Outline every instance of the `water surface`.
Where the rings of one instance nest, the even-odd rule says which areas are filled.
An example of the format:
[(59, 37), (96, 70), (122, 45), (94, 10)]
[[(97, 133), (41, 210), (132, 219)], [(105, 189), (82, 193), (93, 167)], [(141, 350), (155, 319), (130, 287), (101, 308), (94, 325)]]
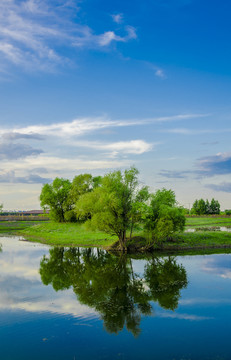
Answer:
[(132, 259), (127, 256), (114, 256), (98, 249), (52, 248), (39, 244), (34, 244), (14, 238), (0, 238), (2, 249), (0, 256), (0, 337), (1, 359), (7, 360), (52, 359), (151, 359), (181, 360), (198, 359), (231, 359), (231, 350), (229, 344), (231, 325), (231, 254), (201, 256), (159, 257), (152, 255), (142, 259)]

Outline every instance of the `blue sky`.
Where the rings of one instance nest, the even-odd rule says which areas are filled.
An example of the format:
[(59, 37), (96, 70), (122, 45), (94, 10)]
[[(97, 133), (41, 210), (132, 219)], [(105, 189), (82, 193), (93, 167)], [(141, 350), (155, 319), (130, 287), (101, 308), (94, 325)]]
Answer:
[(0, 197), (5, 209), (38, 209), (41, 186), (58, 176), (72, 179), (76, 175), (87, 171), (97, 176), (117, 168), (123, 169), (135, 164), (140, 171), (140, 180), (154, 190), (164, 187), (173, 189), (180, 204), (190, 207), (196, 198), (219, 199), (222, 208), (231, 208), (231, 151), (230, 147), (231, 119), (230, 91), (231, 85), (231, 49), (229, 45), (231, 32), (230, 12), (231, 5), (228, 1), (166, 0), (123, 1), (87, 0), (0, 0), (0, 155)]

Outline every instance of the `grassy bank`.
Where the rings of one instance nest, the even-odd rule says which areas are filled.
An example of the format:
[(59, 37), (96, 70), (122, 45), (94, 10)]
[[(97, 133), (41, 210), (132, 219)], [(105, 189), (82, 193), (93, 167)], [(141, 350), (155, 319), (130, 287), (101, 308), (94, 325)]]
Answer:
[(231, 216), (227, 217), (220, 216), (216, 215), (218, 216), (199, 216), (187, 217), (186, 220), (186, 229), (195, 228), (211, 227), (222, 226), (231, 227)]
[(128, 247), (133, 251), (144, 251), (147, 249), (161, 251), (166, 251), (181, 252), (193, 250), (220, 249), (226, 249), (231, 248), (231, 232), (224, 232), (202, 231), (191, 233), (184, 233), (176, 234), (171, 241), (165, 241), (162, 243), (157, 243), (153, 245), (151, 243), (147, 244), (146, 238), (142, 237), (133, 238), (132, 240), (128, 242)]
[[(98, 231), (94, 232), (85, 229), (84, 224), (43, 222), (37, 222), (21, 221), (19, 222), (0, 222), (0, 234), (17, 235), (23, 236), (26, 240), (43, 243), (51, 245), (68, 246), (87, 246), (85, 247), (96, 246), (105, 247), (109, 248), (118, 241), (116, 237)], [(165, 242), (161, 245), (155, 245), (155, 250), (174, 251), (184, 251), (210, 249), (222, 249), (231, 248), (231, 232), (207, 231), (200, 230), (193, 233), (189, 233), (177, 234), (172, 241)], [(187, 218), (187, 228), (198, 228), (220, 226), (231, 226), (231, 218), (194, 217), (192, 218)], [(131, 248), (139, 250), (147, 245), (147, 240), (141, 231), (137, 234), (133, 234), (138, 236), (134, 236), (129, 245)]]
[(45, 224), (43, 223), (37, 224), (31, 227), (30, 226), (19, 231), (18, 234), (22, 235), (27, 240), (36, 242), (40, 242), (51, 245), (68, 246), (85, 246), (89, 247), (94, 246), (109, 246), (114, 243), (117, 239), (114, 235), (114, 237), (99, 231), (95, 232), (89, 231), (84, 227), (84, 224), (64, 223), (56, 223), (50, 222)]

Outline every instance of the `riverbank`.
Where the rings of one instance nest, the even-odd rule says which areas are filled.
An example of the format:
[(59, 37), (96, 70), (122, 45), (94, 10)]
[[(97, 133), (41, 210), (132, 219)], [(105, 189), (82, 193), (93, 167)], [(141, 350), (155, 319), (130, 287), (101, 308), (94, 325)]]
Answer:
[[(84, 224), (68, 223), (38, 222), (21, 222), (0, 222), (0, 234), (5, 235), (21, 235), (26, 241), (38, 242), (50, 245), (64, 246), (93, 247), (99, 247), (114, 251), (118, 251), (117, 241), (117, 237), (109, 235), (99, 231), (93, 232), (86, 229)], [(225, 231), (204, 231), (203, 226), (206, 230), (209, 222), (210, 227), (219, 226), (229, 226), (231, 222), (231, 218), (216, 218), (212, 220), (211, 218), (188, 218), (186, 224), (186, 228), (200, 228), (199, 231), (176, 234), (173, 239), (159, 244), (152, 245), (141, 231), (135, 234), (130, 242), (128, 240), (128, 252), (156, 251), (167, 252), (178, 252), (208, 250), (231, 249), (231, 232)]]

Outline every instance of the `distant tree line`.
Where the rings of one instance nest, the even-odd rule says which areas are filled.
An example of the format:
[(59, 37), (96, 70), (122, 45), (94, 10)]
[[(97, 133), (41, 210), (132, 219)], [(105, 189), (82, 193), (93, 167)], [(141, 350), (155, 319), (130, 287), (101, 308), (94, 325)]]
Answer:
[(159, 190), (151, 194), (147, 186), (141, 186), (138, 180), (138, 170), (134, 167), (124, 171), (114, 171), (102, 176), (94, 177), (90, 174), (82, 174), (75, 177), (72, 182), (69, 180), (61, 178), (56, 178), (52, 184), (45, 184), (42, 189), (40, 197), (41, 205), (45, 210), (50, 210), (50, 216), (54, 221), (61, 222), (85, 222), (89, 228), (103, 231), (109, 234), (118, 236), (121, 249), (126, 248), (126, 244), (128, 237), (128, 232), (130, 239), (134, 230), (137, 226), (141, 226), (149, 235), (150, 242), (156, 241), (161, 241), (172, 236), (177, 231), (181, 231), (184, 229), (185, 219), (182, 208), (177, 205), (174, 191), (165, 189)]
[(195, 200), (195, 202), (194, 202), (191, 210), (191, 214), (200, 215), (211, 215), (220, 214), (220, 203), (216, 200), (213, 197), (210, 203), (207, 198), (206, 202), (204, 199)]

